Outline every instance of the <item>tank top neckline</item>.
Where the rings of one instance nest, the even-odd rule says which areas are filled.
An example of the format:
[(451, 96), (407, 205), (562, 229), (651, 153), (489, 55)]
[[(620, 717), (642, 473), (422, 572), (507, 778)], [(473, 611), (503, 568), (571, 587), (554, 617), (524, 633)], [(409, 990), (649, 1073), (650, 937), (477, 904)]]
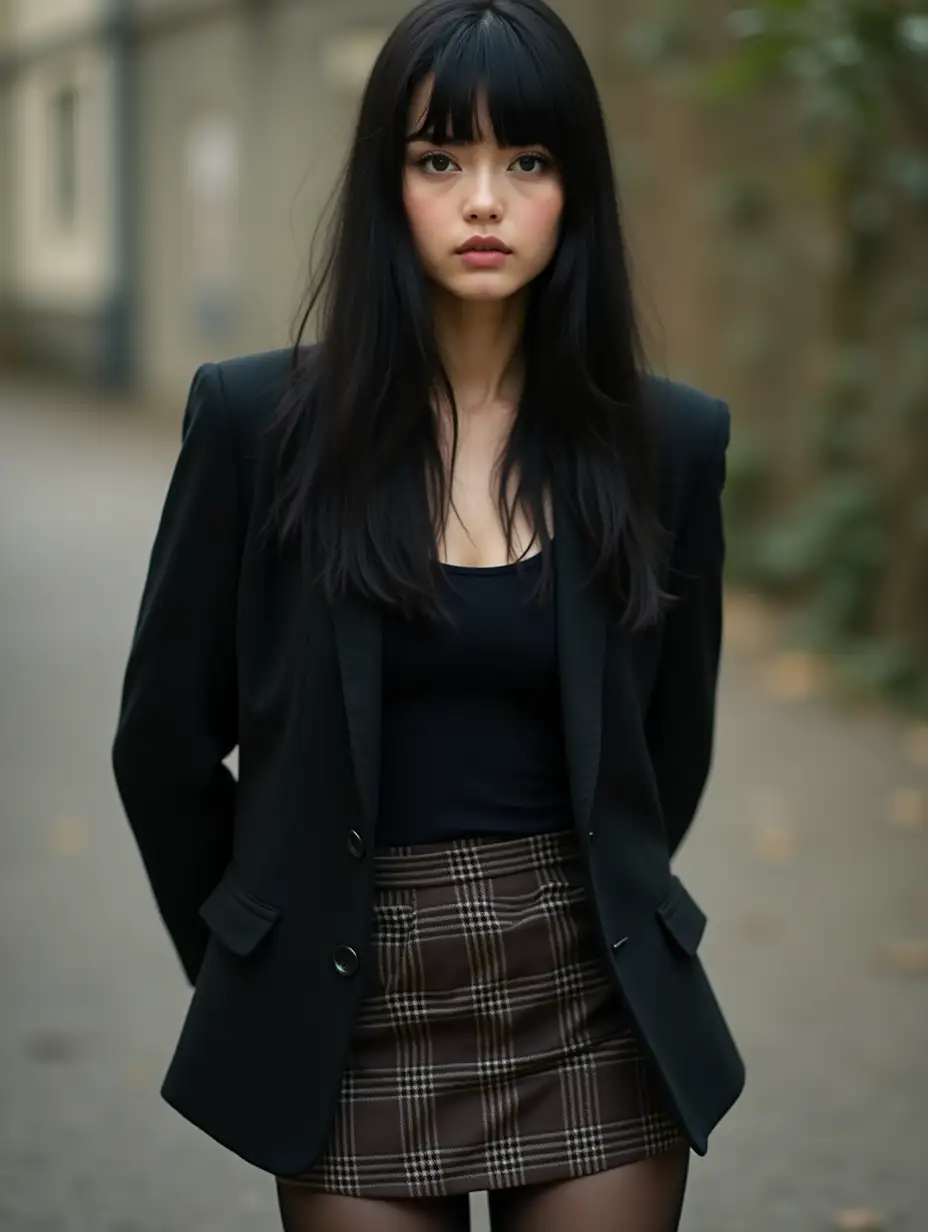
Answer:
[(529, 565), (540, 561), (542, 554), (540, 550), (518, 560), (501, 565), (491, 566), (463, 566), (439, 561), (440, 568), (445, 572), (460, 574), (487, 575), (496, 575), (514, 571), (521, 565)]

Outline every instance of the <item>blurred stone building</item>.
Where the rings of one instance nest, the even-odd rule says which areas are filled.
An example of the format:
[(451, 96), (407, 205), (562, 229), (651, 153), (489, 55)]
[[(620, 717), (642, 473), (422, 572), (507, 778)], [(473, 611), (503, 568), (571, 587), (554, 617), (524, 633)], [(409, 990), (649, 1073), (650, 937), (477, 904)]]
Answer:
[[(0, 0), (0, 357), (131, 387), (174, 410), (195, 366), (204, 360), (287, 343), (306, 274), (311, 235), (337, 178), (364, 81), (381, 41), (411, 0)], [(623, 85), (613, 59), (623, 17), (639, 6), (625, 0), (561, 0), (557, 5), (582, 44), (601, 86), (610, 123), (647, 140), (668, 141), (678, 175), (698, 156), (699, 141), (688, 140), (686, 115), (652, 106)], [(661, 254), (654, 270), (645, 269), (650, 294), (693, 322), (706, 316), (680, 286), (694, 288), (694, 235), (678, 223), (687, 214), (686, 190), (666, 191), (659, 177), (650, 196), (635, 199), (642, 251)]]

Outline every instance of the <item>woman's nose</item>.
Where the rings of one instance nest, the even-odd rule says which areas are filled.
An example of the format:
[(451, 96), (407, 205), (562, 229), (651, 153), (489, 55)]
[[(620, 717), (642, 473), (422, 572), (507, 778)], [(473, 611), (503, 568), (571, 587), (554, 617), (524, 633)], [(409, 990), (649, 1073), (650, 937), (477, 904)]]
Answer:
[(480, 172), (475, 177), (465, 207), (465, 215), (469, 221), (478, 222), (483, 220), (497, 222), (502, 217), (503, 207), (493, 176), (487, 172)]
[(467, 216), (470, 221), (477, 222), (484, 220), (494, 222), (499, 221), (502, 215), (502, 211), (500, 207), (494, 205), (482, 206), (474, 204), (467, 210)]

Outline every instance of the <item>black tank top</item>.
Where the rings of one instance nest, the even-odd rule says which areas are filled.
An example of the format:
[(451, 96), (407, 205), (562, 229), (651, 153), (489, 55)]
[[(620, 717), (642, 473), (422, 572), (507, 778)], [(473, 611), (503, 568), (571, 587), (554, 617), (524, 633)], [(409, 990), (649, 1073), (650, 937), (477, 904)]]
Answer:
[(409, 621), (390, 609), (383, 618), (383, 670), (382, 767), (377, 845), (420, 844), (462, 837), (487, 836), (511, 838), (569, 828), (571, 820), (557, 665), (555, 612), (552, 600), (540, 605), (528, 596), (539, 575), (541, 554), (520, 563), (488, 568), (441, 566), (442, 597), (454, 623), (437, 627), (420, 620)]

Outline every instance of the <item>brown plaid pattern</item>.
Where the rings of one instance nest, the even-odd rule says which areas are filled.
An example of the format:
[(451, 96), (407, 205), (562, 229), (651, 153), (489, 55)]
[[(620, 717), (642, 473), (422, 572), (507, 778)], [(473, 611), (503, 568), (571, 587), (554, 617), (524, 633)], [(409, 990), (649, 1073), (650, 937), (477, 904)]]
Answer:
[(422, 1197), (501, 1188), (576, 1177), (657, 1154), (686, 1141), (666, 1108), (596, 947), (580, 857), (572, 831), (507, 840), (472, 839), (420, 846), (377, 849), (372, 966), (327, 1149), (309, 1172), (287, 1182), (351, 1195), (370, 1197)]

